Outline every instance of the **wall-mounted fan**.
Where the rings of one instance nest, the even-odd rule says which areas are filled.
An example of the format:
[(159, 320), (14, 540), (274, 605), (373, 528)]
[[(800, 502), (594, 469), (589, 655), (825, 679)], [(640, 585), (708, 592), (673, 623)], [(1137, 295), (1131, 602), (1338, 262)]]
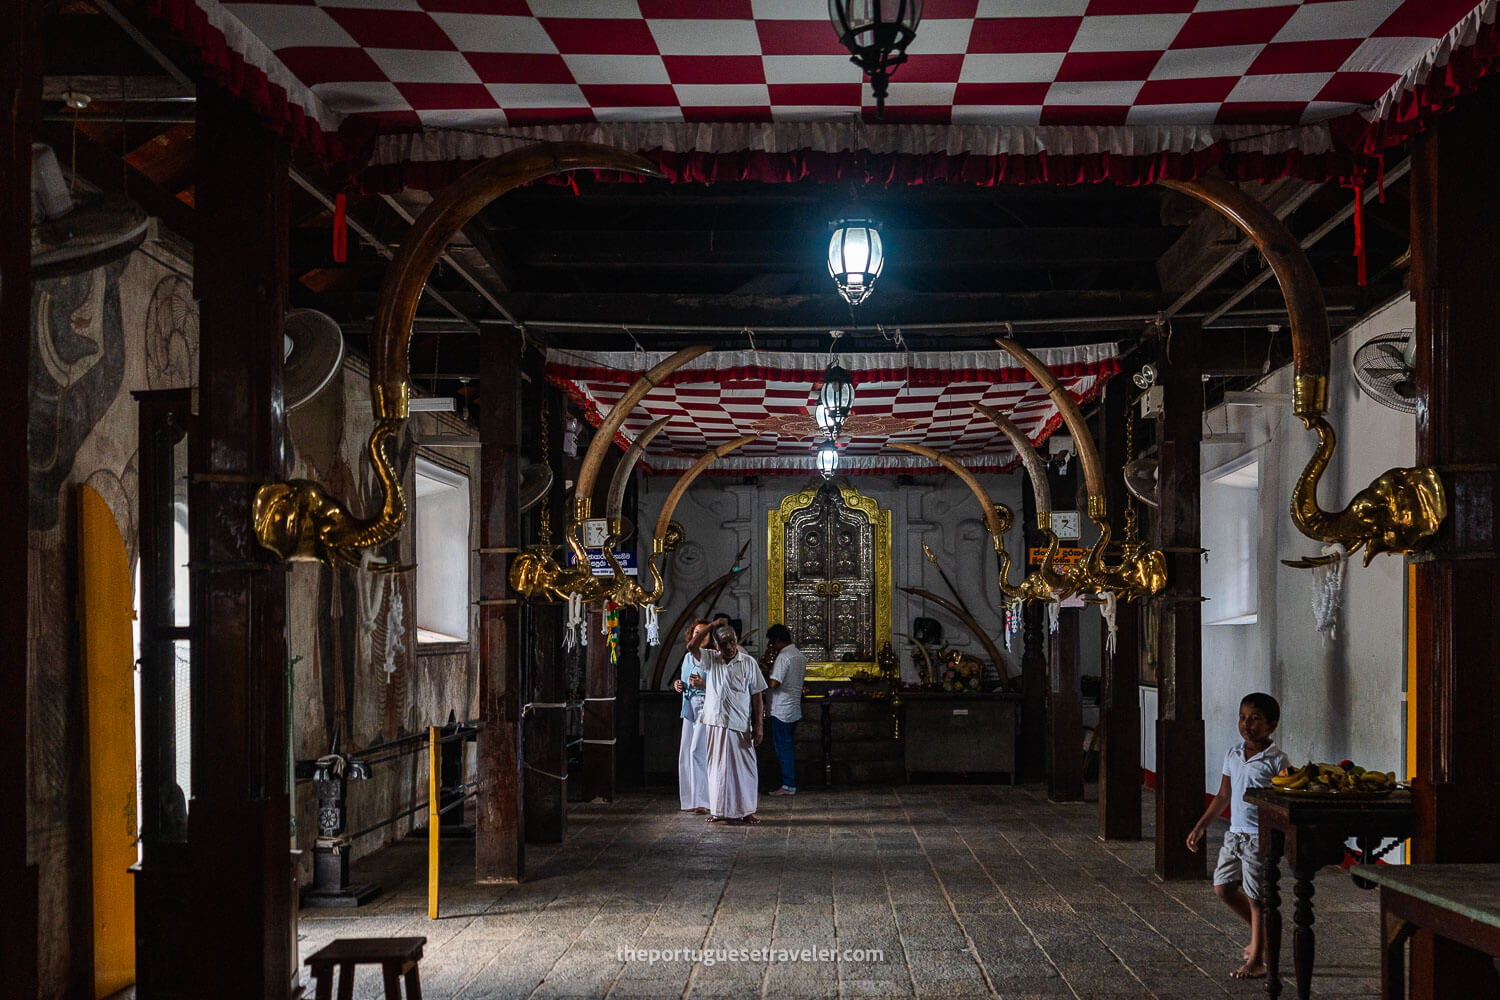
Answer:
[(32, 276), (38, 280), (83, 272), (103, 265), (131, 251), (145, 239), (151, 222), (142, 208), (127, 197), (83, 189), (80, 182), (70, 184), (50, 146), (34, 143), (32, 149)]
[(1415, 377), (1415, 348), (1413, 330), (1377, 336), (1356, 349), (1352, 363), (1356, 379), (1362, 389), (1375, 400), (1391, 408), (1408, 413), (1415, 413), (1417, 392)]
[(343, 360), (344, 344), (340, 328), (332, 318), (318, 311), (309, 309), (294, 309), (287, 312), (284, 319), (284, 387), (285, 409), (289, 412), (305, 404), (327, 385), (339, 368)]

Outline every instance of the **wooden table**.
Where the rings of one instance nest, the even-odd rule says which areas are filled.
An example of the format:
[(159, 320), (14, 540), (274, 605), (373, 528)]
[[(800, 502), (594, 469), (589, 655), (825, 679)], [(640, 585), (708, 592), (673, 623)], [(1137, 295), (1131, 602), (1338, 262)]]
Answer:
[(1366, 862), (1372, 862), (1377, 848), (1386, 838), (1405, 839), (1412, 833), (1412, 812), (1410, 792), (1399, 789), (1384, 797), (1365, 797), (1352, 794), (1320, 794), (1285, 792), (1270, 787), (1247, 790), (1244, 800), (1258, 807), (1260, 848), (1264, 863), (1264, 924), (1267, 946), (1267, 994), (1280, 997), (1282, 986), (1279, 975), (1282, 928), (1279, 888), (1279, 862), (1284, 856), (1290, 863), (1294, 874), (1293, 955), (1298, 999), (1309, 999), (1315, 949), (1313, 904), (1313, 879), (1320, 868), (1343, 861), (1345, 840), (1355, 839)]
[[(1422, 929), (1484, 955), (1500, 956), (1500, 864), (1429, 864), (1406, 866), (1383, 866), (1360, 872), (1360, 879), (1379, 886), (1382, 924), (1382, 996), (1388, 1000), (1403, 1000), (1406, 992), (1404, 946), (1414, 932)], [(1493, 969), (1489, 971), (1488, 993), (1477, 983), (1469, 997), (1494, 996)]]

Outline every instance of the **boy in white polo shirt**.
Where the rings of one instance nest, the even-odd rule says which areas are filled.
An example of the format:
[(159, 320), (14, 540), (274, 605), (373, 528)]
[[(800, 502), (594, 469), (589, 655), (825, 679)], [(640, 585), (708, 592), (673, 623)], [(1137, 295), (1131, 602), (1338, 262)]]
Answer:
[(1280, 717), (1279, 703), (1269, 694), (1257, 692), (1246, 695), (1240, 704), (1238, 726), (1243, 742), (1232, 747), (1226, 753), (1220, 789), (1186, 839), (1188, 848), (1196, 853), (1208, 827), (1228, 803), (1230, 810), (1230, 830), (1225, 836), (1214, 873), (1214, 892), (1251, 927), (1251, 940), (1243, 952), (1243, 964), (1230, 975), (1237, 979), (1265, 977), (1264, 949), (1265, 939), (1262, 915), (1257, 807), (1243, 800), (1246, 789), (1271, 786), (1271, 778), (1287, 766), (1288, 759), (1271, 739)]

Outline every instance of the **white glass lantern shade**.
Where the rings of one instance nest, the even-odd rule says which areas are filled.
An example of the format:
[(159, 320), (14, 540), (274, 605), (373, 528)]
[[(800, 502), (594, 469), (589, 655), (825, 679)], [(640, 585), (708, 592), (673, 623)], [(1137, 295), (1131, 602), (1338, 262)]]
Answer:
[(820, 402), (814, 408), (814, 419), (820, 431), (828, 438), (836, 437), (840, 429), (839, 425), (833, 420), (826, 406)]
[(883, 270), (884, 260), (883, 244), (878, 227), (874, 222), (866, 219), (841, 220), (835, 224), (828, 248), (828, 268), (842, 295), (851, 305), (860, 305), (873, 290), (873, 284)]
[(828, 366), (823, 375), (823, 384), (819, 392), (819, 407), (825, 411), (822, 419), (826, 419), (835, 429), (829, 436), (834, 438), (852, 412), (855, 395), (855, 388), (849, 373), (837, 364)]
[(836, 472), (839, 461), (836, 443), (831, 439), (827, 439), (820, 444), (816, 452), (818, 468), (825, 479), (830, 479)]

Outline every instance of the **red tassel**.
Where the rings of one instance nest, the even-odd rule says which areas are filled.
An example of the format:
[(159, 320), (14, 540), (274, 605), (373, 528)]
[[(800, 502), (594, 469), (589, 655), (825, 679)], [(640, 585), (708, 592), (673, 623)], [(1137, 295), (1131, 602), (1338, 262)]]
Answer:
[(579, 196), (580, 192), (575, 179), (570, 172), (567, 179), (572, 192), (575, 196)]
[(1356, 180), (1345, 185), (1354, 189), (1354, 247), (1353, 254), (1357, 259), (1357, 283), (1361, 288), (1367, 285), (1367, 267), (1363, 202), (1363, 190), (1360, 182)]
[(346, 195), (341, 192), (336, 195), (332, 232), (332, 252), (333, 260), (338, 263), (344, 263), (347, 259), (347, 214)]

